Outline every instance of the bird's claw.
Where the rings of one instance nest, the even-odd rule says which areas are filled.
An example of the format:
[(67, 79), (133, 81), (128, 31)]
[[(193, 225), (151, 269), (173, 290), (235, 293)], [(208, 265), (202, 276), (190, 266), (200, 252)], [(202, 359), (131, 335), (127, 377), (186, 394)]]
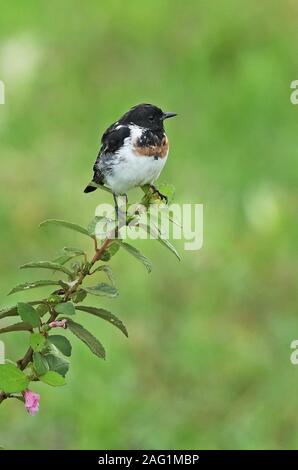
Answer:
[(168, 203), (168, 198), (167, 196), (162, 194), (155, 186), (151, 185), (151, 188), (153, 192), (153, 194), (157, 194), (160, 200), (162, 201), (164, 200), (167, 205)]

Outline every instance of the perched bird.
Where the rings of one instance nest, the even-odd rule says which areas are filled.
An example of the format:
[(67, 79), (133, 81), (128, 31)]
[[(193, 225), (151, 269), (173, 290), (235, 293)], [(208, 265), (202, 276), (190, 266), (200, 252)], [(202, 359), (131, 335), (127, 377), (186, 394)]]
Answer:
[(110, 189), (114, 195), (124, 195), (129, 189), (149, 184), (154, 192), (158, 194), (163, 199), (167, 199), (152, 184), (158, 178), (166, 162), (169, 150), (169, 144), (164, 128), (164, 119), (176, 116), (176, 113), (165, 113), (159, 108), (150, 104), (140, 104), (133, 107), (106, 130), (102, 137), (100, 150), (93, 168), (94, 172), (93, 180), (85, 189), (85, 194), (94, 191), (97, 185), (104, 185)]

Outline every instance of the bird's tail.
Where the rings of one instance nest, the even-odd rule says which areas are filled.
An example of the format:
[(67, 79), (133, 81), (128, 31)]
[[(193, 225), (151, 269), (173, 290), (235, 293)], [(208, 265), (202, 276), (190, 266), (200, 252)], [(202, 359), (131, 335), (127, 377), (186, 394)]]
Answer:
[(88, 193), (92, 192), (96, 190), (98, 186), (95, 182), (91, 181), (93, 182), (90, 182), (87, 186), (84, 191), (84, 193)]

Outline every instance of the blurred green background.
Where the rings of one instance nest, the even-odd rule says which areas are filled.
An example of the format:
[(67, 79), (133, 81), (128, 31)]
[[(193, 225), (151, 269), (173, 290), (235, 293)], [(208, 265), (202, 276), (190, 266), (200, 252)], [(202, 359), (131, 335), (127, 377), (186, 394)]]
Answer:
[[(204, 248), (198, 252), (183, 251), (183, 242), (174, 242), (184, 257), (181, 263), (154, 241), (135, 243), (155, 264), (151, 275), (125, 251), (112, 260), (121, 296), (115, 300), (92, 299), (94, 305), (103, 305), (119, 315), (129, 329), (129, 340), (105, 322), (78, 313), (78, 317), (100, 338), (107, 350), (107, 362), (98, 360), (76, 338), (67, 387), (56, 389), (36, 384), (33, 389), (42, 393), (40, 413), (32, 419), (20, 403), (7, 399), (0, 409), (0, 445), (8, 449), (247, 448), (298, 448), (298, 370), (290, 361), (290, 342), (298, 337), (297, 302), (297, 126), (298, 108), (290, 104), (290, 82), (298, 78), (297, 31), (298, 4), (293, 0), (217, 1), (85, 1), (43, 2), (14, 0), (1, 5), (0, 26), (0, 79), (6, 83), (6, 104), (0, 107), (0, 209), (1, 275), (0, 298), (3, 306), (40, 297), (43, 290), (7, 298), (6, 294), (16, 283), (46, 277), (45, 273), (18, 271), (18, 266), (29, 261), (54, 258), (61, 247), (75, 245), (92, 249), (87, 239), (63, 230), (38, 230), (39, 221), (49, 218), (60, 218), (87, 225), (100, 201), (110, 202), (109, 195), (99, 191), (86, 197), (82, 192), (89, 179), (103, 130), (131, 106), (145, 100), (180, 115), (166, 124), (171, 146), (170, 156), (160, 181), (175, 184), (177, 203), (204, 203)], [(16, 360), (26, 348), (25, 334), (4, 335), (8, 357)], [(138, 199), (140, 191), (132, 191), (131, 198)]]

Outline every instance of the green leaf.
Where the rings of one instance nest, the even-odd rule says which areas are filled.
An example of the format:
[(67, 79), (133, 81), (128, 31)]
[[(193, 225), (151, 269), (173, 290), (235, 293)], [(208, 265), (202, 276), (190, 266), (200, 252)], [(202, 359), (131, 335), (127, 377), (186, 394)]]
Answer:
[(66, 384), (64, 377), (62, 376), (58, 373), (50, 370), (43, 375), (39, 377), (40, 381), (54, 387), (58, 386), (62, 386)]
[(17, 306), (13, 306), (5, 309), (2, 309), (0, 312), (0, 319), (7, 317), (13, 316), (17, 316), (18, 315)]
[(93, 270), (95, 271), (93, 271), (91, 274), (95, 274), (93, 273), (101, 271), (105, 272), (105, 273), (110, 281), (111, 281), (112, 285), (115, 285), (115, 281), (112, 269), (107, 265), (102, 265)]
[(72, 356), (71, 355), (72, 348), (71, 344), (68, 339), (64, 336), (60, 335), (50, 335), (49, 337), (48, 335), (48, 340), (51, 344), (55, 345), (58, 350), (63, 354), (68, 357)]
[(82, 289), (77, 290), (79, 291), (74, 292), (71, 296), (72, 299), (74, 303), (78, 303), (83, 301), (87, 296), (87, 292), (86, 292)]
[(98, 223), (99, 222), (103, 220), (103, 219), (107, 220), (109, 220), (102, 216), (95, 216), (90, 223), (89, 223), (87, 228), (88, 232), (91, 236), (94, 236), (95, 234), (95, 230)]
[(34, 328), (39, 326), (40, 324), (40, 318), (38, 314), (35, 310), (34, 307), (26, 303), (21, 303), (21, 302), (17, 304), (18, 309), (18, 313), (21, 318), (24, 322), (28, 323)]
[(65, 377), (69, 369), (69, 362), (59, 356), (55, 354), (46, 354), (45, 357), (48, 366), (51, 371), (55, 371), (56, 372), (62, 376)]
[(57, 257), (52, 261), (55, 263), (60, 263), (58, 264), (63, 265), (65, 264), (76, 256), (78, 255), (72, 254), (63, 254)]
[(67, 324), (70, 331), (88, 346), (91, 351), (97, 356), (101, 358), (105, 359), (105, 350), (101, 343), (87, 330), (81, 325), (77, 323), (70, 319), (69, 318)]
[(88, 293), (95, 295), (100, 296), (116, 297), (118, 294), (118, 290), (114, 287), (108, 284), (104, 283), (100, 283), (95, 286), (87, 287), (85, 287), (82, 289)]
[(44, 375), (49, 369), (48, 363), (45, 357), (43, 356), (38, 352), (34, 352), (33, 355), (33, 362), (36, 372), (38, 376)]
[(125, 249), (127, 251), (142, 263), (146, 268), (149, 273), (150, 273), (152, 269), (152, 265), (150, 260), (143, 255), (142, 256), (141, 252), (131, 245), (127, 243), (120, 240), (117, 240), (117, 243), (119, 243), (121, 247)]
[(59, 285), (60, 287), (60, 283), (59, 281), (49, 280), (39, 280), (41, 281), (36, 281), (34, 282), (21, 284), (17, 286), (10, 291), (8, 295), (18, 292), (35, 288), (39, 287)]
[(78, 310), (89, 313), (96, 316), (101, 318), (109, 322), (116, 327), (121, 330), (124, 334), (124, 335), (128, 337), (128, 333), (126, 328), (125, 326), (120, 319), (118, 319), (115, 315), (108, 311), (104, 309), (92, 307), (84, 306), (76, 306), (76, 310)]
[(32, 330), (32, 326), (28, 323), (22, 322), (17, 323), (12, 325), (10, 325), (1, 329), (0, 330), (0, 334), (17, 331), (30, 331)]
[(55, 306), (55, 309), (56, 313), (64, 315), (73, 315), (75, 314), (75, 310), (74, 306), (72, 302), (67, 302), (65, 303), (60, 303)]
[(173, 245), (166, 239), (162, 238), (162, 237), (159, 230), (155, 227), (155, 229), (152, 228), (154, 227), (150, 227), (143, 224), (139, 224), (139, 227), (146, 231), (150, 235), (152, 234), (154, 237), (155, 238), (168, 249), (177, 257), (180, 262), (181, 260), (181, 258), (179, 254)]
[(50, 225), (56, 225), (64, 227), (80, 233), (86, 235), (90, 237), (88, 230), (81, 226), (76, 224), (71, 223), (66, 221), (53, 219), (50, 219), (45, 221), (40, 224), (40, 227), (44, 227)]
[(36, 309), (36, 311), (40, 318), (44, 316), (47, 312), (48, 314), (49, 308), (47, 304), (39, 304)]
[(32, 333), (30, 337), (30, 345), (34, 352), (39, 352), (42, 350), (46, 343), (46, 339), (42, 334), (38, 333)]
[(46, 269), (50, 269), (54, 271), (59, 271), (64, 273), (71, 277), (72, 276), (72, 272), (65, 267), (59, 263), (57, 263), (49, 261), (40, 261), (38, 262), (33, 262), (27, 263), (21, 266), (20, 265), (20, 269), (34, 268)]
[(65, 252), (70, 253), (75, 256), (85, 256), (85, 252), (83, 250), (75, 248), (64, 247), (63, 249)]
[[(0, 319), (2, 319), (6, 317), (14, 316), (18, 316), (18, 309), (17, 305), (14, 305), (14, 306), (4, 309), (0, 310)], [(46, 305), (41, 303), (44, 301), (40, 300), (42, 301), (36, 301), (26, 302), (30, 305), (37, 305), (42, 306), (42, 305), (46, 306)], [(38, 306), (37, 309), (39, 308)]]
[(109, 245), (109, 246), (102, 254), (100, 258), (103, 261), (108, 261), (116, 254), (120, 247), (118, 243), (114, 242)]
[(158, 241), (162, 244), (176, 256), (179, 261), (181, 261), (181, 257), (174, 246), (168, 241), (170, 240), (164, 239), (160, 236), (158, 238)]
[(15, 364), (0, 364), (0, 389), (5, 393), (14, 393), (21, 392), (27, 388), (29, 384), (29, 380), (25, 373), (23, 372), (14, 365)]

